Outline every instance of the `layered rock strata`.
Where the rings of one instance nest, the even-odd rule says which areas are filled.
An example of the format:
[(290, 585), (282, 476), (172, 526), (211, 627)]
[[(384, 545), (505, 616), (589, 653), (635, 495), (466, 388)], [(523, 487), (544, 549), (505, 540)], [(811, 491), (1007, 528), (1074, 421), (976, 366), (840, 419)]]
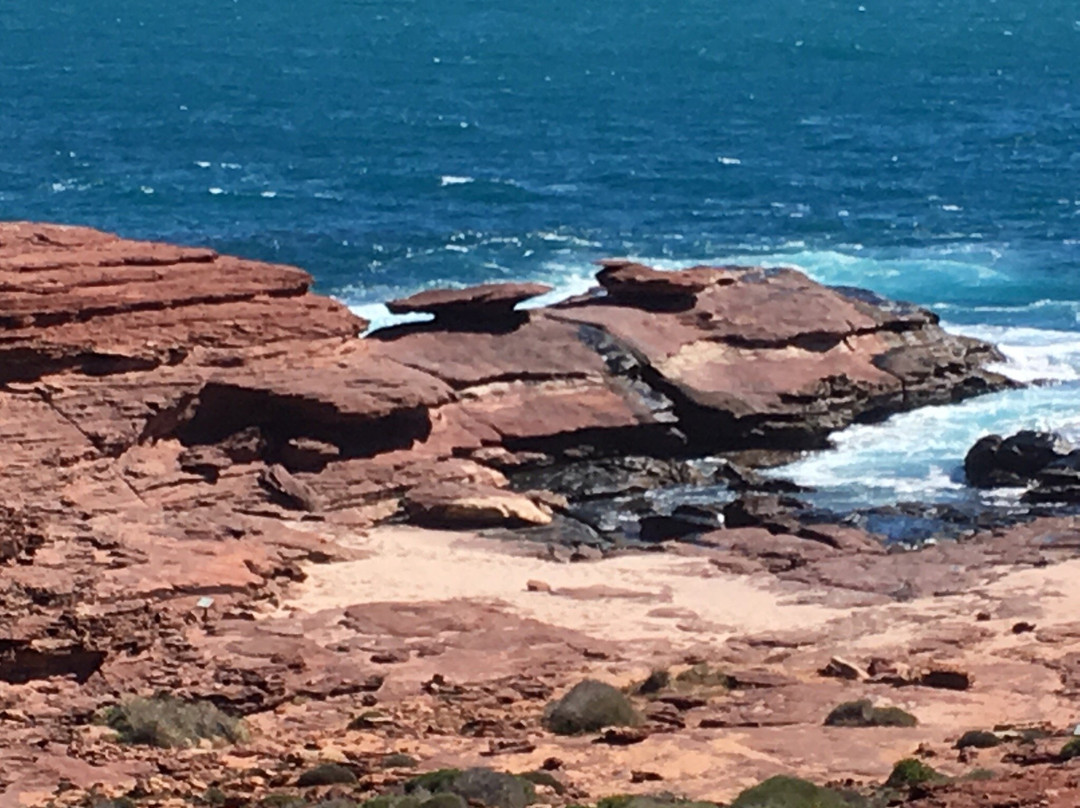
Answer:
[[(656, 477), (694, 482), (669, 462), (722, 451), (793, 450), (824, 445), (831, 430), (925, 404), (952, 401), (1009, 384), (985, 367), (996, 355), (991, 345), (946, 334), (928, 311), (814, 283), (794, 270), (707, 267), (666, 274), (624, 261), (605, 261), (596, 294), (525, 312), (514, 306), (547, 288), (518, 284), (422, 295), (390, 305), (397, 311), (434, 313), (434, 321), (384, 329), (360, 340), (367, 324), (339, 303), (310, 293), (311, 278), (301, 270), (216, 255), (214, 251), (135, 242), (83, 228), (18, 223), (0, 226), (0, 481), (7, 496), (0, 518), (0, 682), (11, 705), (34, 683), (63, 681), (63, 699), (51, 699), (32, 725), (85, 725), (94, 711), (126, 691), (159, 689), (212, 699), (238, 713), (271, 712), (292, 699), (342, 697), (378, 689), (382, 680), (373, 665), (357, 664), (350, 651), (378, 640), (379, 627), (339, 642), (308, 642), (301, 618), (260, 619), (317, 565), (356, 559), (357, 550), (340, 538), (388, 519), (438, 525), (551, 527), (567, 504), (559, 492), (510, 485), (507, 477), (633, 454), (644, 486)], [(870, 559), (879, 552), (865, 537), (814, 533), (783, 537), (783, 524), (752, 561), (755, 570), (777, 572), (804, 566), (806, 552), (823, 564), (846, 547)], [(11, 771), (31, 770), (60, 755), (52, 729), (30, 765), (33, 731), (21, 740)], [(732, 532), (709, 537), (721, 567), (740, 554), (752, 534)]]

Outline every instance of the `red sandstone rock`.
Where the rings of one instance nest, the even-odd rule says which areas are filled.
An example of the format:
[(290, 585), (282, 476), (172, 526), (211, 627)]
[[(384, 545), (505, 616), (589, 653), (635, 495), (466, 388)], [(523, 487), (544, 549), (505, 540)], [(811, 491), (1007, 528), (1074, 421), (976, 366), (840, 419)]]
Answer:
[[(537, 502), (557, 499), (509, 492), (493, 458), (542, 458), (685, 448), (792, 448), (849, 422), (933, 401), (956, 398), (1004, 383), (980, 367), (992, 352), (980, 343), (950, 337), (925, 313), (827, 289), (794, 272), (698, 268), (677, 274), (612, 264), (601, 273), (609, 296), (521, 314), (512, 307), (547, 287), (520, 284), (424, 295), (395, 304), (398, 311), (436, 311), (436, 322), (356, 339), (365, 324), (338, 303), (307, 293), (311, 278), (299, 270), (220, 256), (211, 251), (132, 242), (82, 228), (0, 224), (0, 481), (7, 496), (0, 523), (0, 690), (34, 718), (0, 746), (0, 782), (30, 793), (33, 767), (54, 776), (81, 753), (73, 731), (123, 692), (166, 690), (185, 696), (210, 697), (244, 713), (368, 692), (383, 684), (367, 660), (387, 637), (459, 646), (449, 677), (495, 666), (576, 666), (597, 640), (503, 615), (491, 605), (368, 606), (340, 614), (278, 614), (281, 593), (314, 565), (352, 557), (333, 537), (401, 514), (419, 521), (540, 524), (552, 518)], [(709, 533), (703, 551), (723, 568), (767, 572), (821, 593), (824, 602), (840, 593), (878, 599), (967, 590), (981, 568), (1038, 561), (1060, 550), (1039, 530), (920, 554), (884, 555), (862, 533), (821, 528), (795, 535), (749, 528)], [(796, 692), (759, 718), (760, 698), (718, 721), (783, 723), (798, 715)], [(73, 782), (131, 785), (127, 770), (79, 763), (68, 767)], [(620, 593), (585, 588), (576, 592), (604, 600)], [(418, 651), (394, 670), (428, 663)], [(574, 557), (600, 559), (602, 552), (583, 546)], [(518, 656), (498, 658), (510, 636)], [(595, 651), (613, 660), (620, 649)]]
[(515, 306), (524, 301), (552, 291), (552, 287), (535, 283), (501, 283), (476, 286), (458, 290), (438, 289), (421, 292), (410, 297), (391, 301), (385, 305), (394, 314), (428, 313), (434, 314), (437, 322), (467, 326), (473, 323), (486, 323), (504, 321), (511, 317)]

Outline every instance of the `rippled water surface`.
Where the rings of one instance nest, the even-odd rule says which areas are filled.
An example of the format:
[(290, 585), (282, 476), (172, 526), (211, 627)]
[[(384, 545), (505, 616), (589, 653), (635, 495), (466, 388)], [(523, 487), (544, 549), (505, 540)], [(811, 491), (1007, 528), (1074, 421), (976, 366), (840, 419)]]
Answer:
[(224, 250), (303, 265), (322, 289), (371, 314), (378, 300), (437, 284), (530, 277), (570, 290), (587, 284), (597, 257), (623, 253), (677, 264), (729, 258), (800, 266), (822, 281), (856, 285), (934, 306), (953, 327), (1001, 341), (1017, 378), (1058, 380), (1056, 385), (909, 416), (841, 435), (839, 451), (810, 458), (793, 470), (831, 496), (859, 501), (954, 496), (956, 465), (966, 443), (985, 430), (1073, 422), (1080, 365), (1080, 11), (1074, 2), (760, 0), (754, 3), (568, 2), (491, 4), (468, 0), (398, 2), (194, 0), (179, 4), (42, 0), (7, 4), (0, 16), (0, 217), (87, 223), (130, 235), (212, 245)]

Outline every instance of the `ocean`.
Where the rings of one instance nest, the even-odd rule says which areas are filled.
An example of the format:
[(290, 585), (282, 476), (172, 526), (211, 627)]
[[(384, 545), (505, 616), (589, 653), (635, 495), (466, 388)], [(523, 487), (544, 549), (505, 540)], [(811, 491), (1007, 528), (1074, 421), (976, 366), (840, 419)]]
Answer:
[(564, 294), (588, 286), (597, 257), (625, 254), (666, 266), (715, 261), (798, 266), (822, 282), (861, 286), (935, 308), (952, 329), (998, 341), (1008, 358), (1007, 373), (1037, 386), (846, 430), (836, 446), (784, 470), (836, 507), (914, 500), (971, 500), (958, 471), (965, 449), (983, 433), (1036, 426), (1080, 432), (1080, 6), (1061, 0), (853, 0), (759, 0), (748, 3), (589, 0), (494, 4), (468, 0), (309, 0), (188, 0), (170, 5), (129, 0), (9, 0), (0, 14), (0, 218), (87, 224), (130, 236), (212, 246), (222, 251), (303, 266), (315, 276), (318, 288), (379, 321), (382, 300), (433, 286), (513, 279), (544, 280)]

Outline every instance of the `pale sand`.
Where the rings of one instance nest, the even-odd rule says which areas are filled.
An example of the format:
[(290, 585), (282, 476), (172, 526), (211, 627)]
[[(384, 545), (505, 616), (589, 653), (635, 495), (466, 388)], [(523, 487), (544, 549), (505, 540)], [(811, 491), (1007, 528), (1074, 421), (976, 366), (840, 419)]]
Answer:
[[(520, 546), (471, 534), (400, 526), (388, 526), (371, 530), (367, 535), (345, 534), (335, 538), (342, 544), (368, 555), (361, 560), (305, 567), (309, 577), (283, 607), (311, 613), (360, 603), (433, 601), (463, 598), (498, 602), (517, 615), (612, 640), (656, 639), (676, 644), (721, 641), (732, 635), (817, 627), (847, 612), (821, 606), (796, 603), (772, 577), (727, 574), (717, 570), (704, 560), (657, 553), (636, 554), (583, 563), (559, 564), (522, 553)], [(560, 595), (559, 590), (582, 590), (607, 587), (607, 595), (596, 597)], [(529, 580), (541, 581), (556, 589), (555, 593), (526, 591)]]

